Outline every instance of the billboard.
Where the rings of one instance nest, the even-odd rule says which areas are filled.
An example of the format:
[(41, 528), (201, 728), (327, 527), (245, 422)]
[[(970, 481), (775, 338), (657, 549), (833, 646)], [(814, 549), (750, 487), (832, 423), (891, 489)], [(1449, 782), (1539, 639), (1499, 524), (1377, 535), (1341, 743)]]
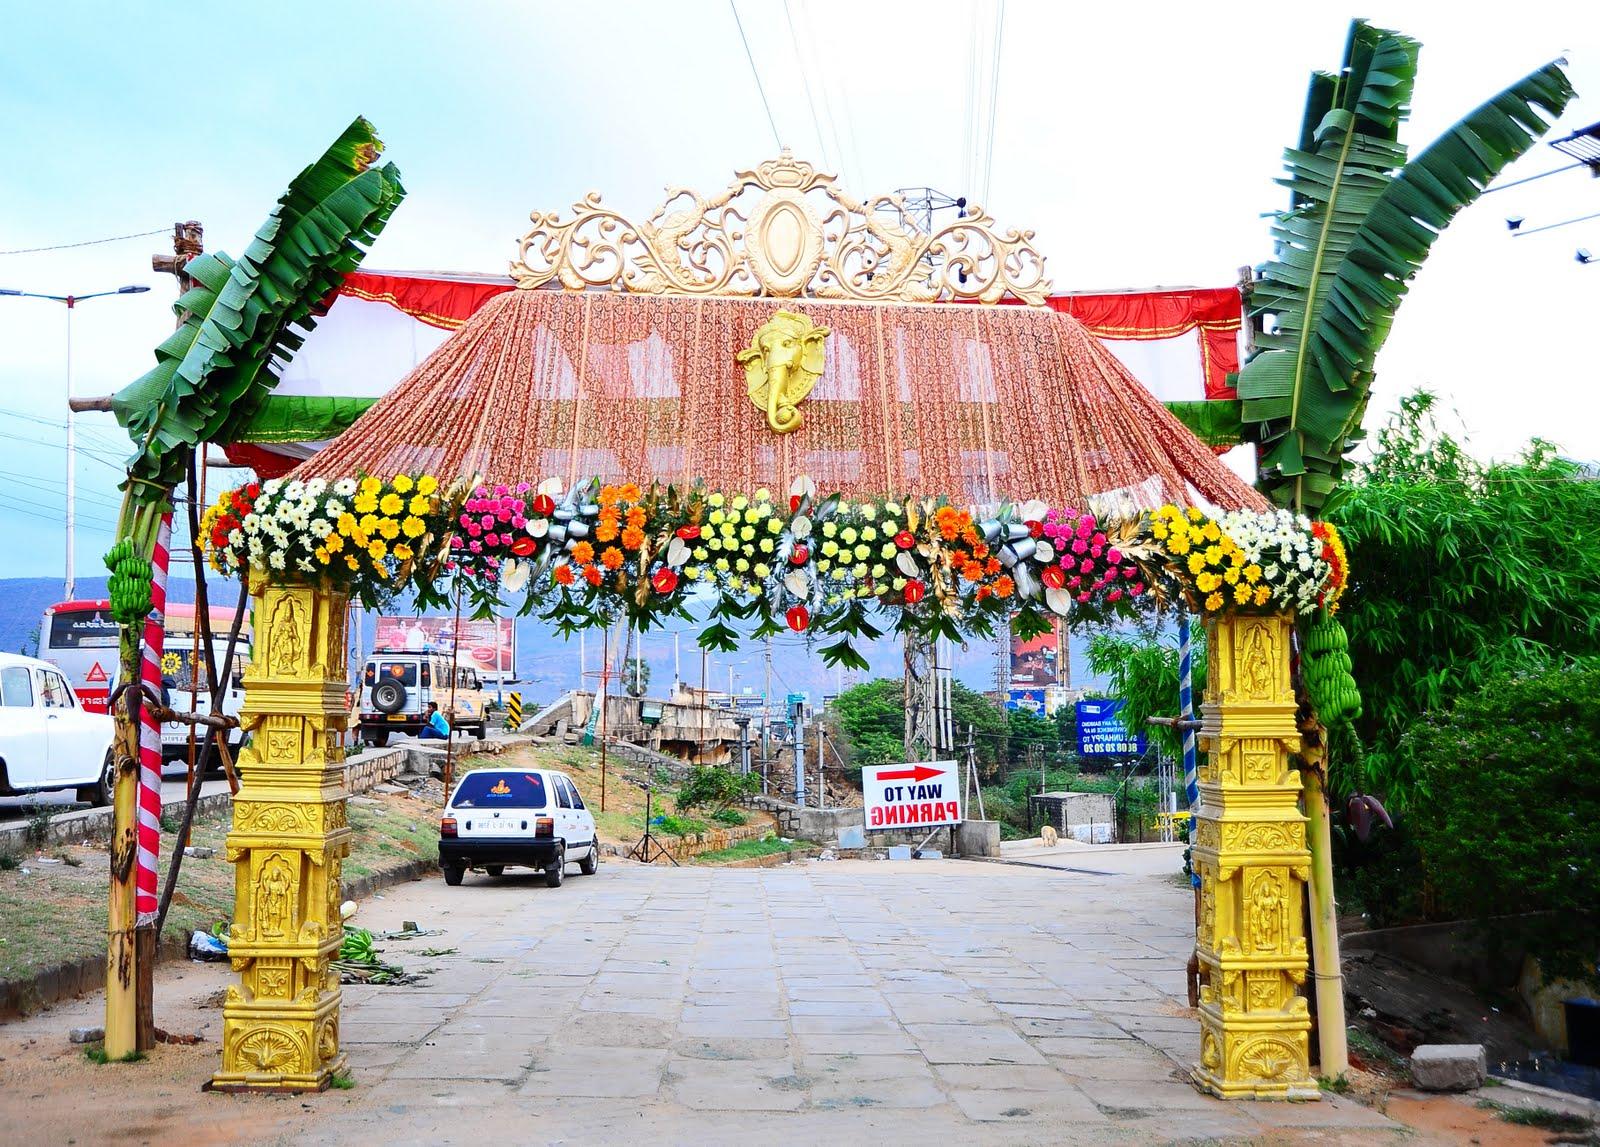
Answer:
[(1144, 754), (1147, 745), (1145, 733), (1130, 734), (1120, 717), (1126, 703), (1120, 700), (1080, 700), (1076, 705), (1078, 748), (1079, 755), (1109, 755)]
[(1020, 688), (1014, 687), (1009, 690), (1005, 706), (1009, 710), (1027, 710), (1038, 716), (1047, 716), (1047, 700), (1045, 687), (1031, 688)]
[(512, 618), (462, 619), (458, 621), (449, 617), (412, 617), (379, 615), (376, 620), (375, 650), (453, 653), (458, 665), (474, 669), (489, 679), (512, 680), (515, 675), (515, 630)]
[(1010, 683), (1013, 689), (1032, 689), (1061, 684), (1061, 656), (1060, 633), (1058, 625), (1048, 633), (1028, 639), (1012, 638), (1010, 656)]

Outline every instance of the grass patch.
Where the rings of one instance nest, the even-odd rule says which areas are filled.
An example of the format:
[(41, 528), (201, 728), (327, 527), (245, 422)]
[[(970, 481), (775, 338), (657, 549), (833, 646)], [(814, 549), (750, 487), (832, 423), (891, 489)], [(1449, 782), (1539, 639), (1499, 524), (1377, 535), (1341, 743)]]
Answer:
[(1351, 1089), (1351, 1085), (1347, 1075), (1341, 1073), (1337, 1078), (1319, 1077), (1318, 1083), (1321, 1090), (1341, 1095), (1348, 1093)]
[(102, 1045), (97, 1044), (86, 1047), (84, 1051), (84, 1057), (91, 1062), (102, 1065), (113, 1062), (124, 1063), (133, 1063), (140, 1062), (146, 1059), (145, 1053), (136, 1050), (128, 1052), (114, 1060), (108, 1054)]
[(709, 827), (706, 822), (696, 818), (680, 816), (675, 814), (667, 814), (656, 818), (652, 829), (664, 834), (682, 837), (706, 832)]
[(1534, 1106), (1526, 1107), (1503, 1104), (1483, 1098), (1476, 1103), (1480, 1109), (1493, 1110), (1501, 1120), (1515, 1125), (1532, 1127), (1551, 1132), (1574, 1134), (1586, 1133), (1594, 1129), (1594, 1120), (1586, 1116)]
[(693, 858), (695, 863), (724, 863), (783, 853), (807, 850), (816, 846), (810, 842), (794, 840), (783, 841), (774, 834), (759, 840), (747, 840), (723, 849), (700, 853)]
[(748, 823), (748, 818), (746, 814), (735, 808), (725, 808), (711, 814), (710, 819), (720, 825), (736, 827), (741, 827)]
[(330, 1087), (334, 1089), (345, 1090), (353, 1089), (356, 1085), (354, 1078), (347, 1072), (340, 1072), (334, 1074), (331, 1078), (330, 1083)]

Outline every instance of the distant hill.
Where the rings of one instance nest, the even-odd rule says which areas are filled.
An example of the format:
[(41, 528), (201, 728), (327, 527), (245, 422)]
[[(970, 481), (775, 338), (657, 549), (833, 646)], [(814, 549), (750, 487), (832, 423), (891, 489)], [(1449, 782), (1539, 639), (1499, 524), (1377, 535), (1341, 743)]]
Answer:
[[(580, 684), (594, 689), (601, 655), (601, 635), (592, 633), (585, 641), (589, 679), (580, 679), (578, 639), (564, 640), (534, 617), (516, 619), (518, 676), (527, 701), (547, 701)], [(788, 634), (774, 639), (770, 691), (777, 704), (789, 692), (807, 692), (814, 704), (843, 685), (875, 677), (899, 677), (904, 669), (901, 648), (894, 639), (881, 639), (862, 648), (872, 668), (868, 674), (841, 674), (826, 666), (801, 636)], [(0, 578), (0, 650), (11, 652), (31, 651), (44, 609), (62, 600), (62, 581), (52, 578)], [(729, 685), (728, 666), (734, 666), (734, 692), (761, 694), (766, 677), (763, 643), (754, 641), (737, 653), (707, 655), (706, 685), (724, 691)], [(644, 655), (650, 666), (651, 694), (665, 696), (674, 678), (674, 641), (672, 633), (655, 632), (643, 637)], [(993, 643), (985, 642), (956, 653), (956, 677), (973, 689), (992, 690), (996, 661)], [(697, 686), (701, 680), (701, 655), (694, 641), (698, 626), (680, 622), (678, 661), (684, 681)], [(1088, 684), (1084, 638), (1070, 638), (1074, 684)], [(208, 583), (214, 605), (233, 606), (238, 593), (234, 583), (211, 579)], [(107, 578), (78, 578), (76, 589), (79, 599), (105, 598)], [(169, 583), (169, 601), (193, 602), (194, 581), (176, 576)], [(372, 650), (376, 621), (369, 613), (363, 620), (360, 649)], [(408, 614), (405, 606), (395, 606), (393, 613)], [(620, 653), (613, 652), (613, 665), (621, 663)]]

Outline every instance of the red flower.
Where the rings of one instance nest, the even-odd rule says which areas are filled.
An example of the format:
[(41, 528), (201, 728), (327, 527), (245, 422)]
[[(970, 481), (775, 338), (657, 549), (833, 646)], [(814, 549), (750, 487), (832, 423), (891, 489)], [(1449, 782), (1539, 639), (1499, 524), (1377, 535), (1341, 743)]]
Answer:
[(686, 541), (694, 540), (699, 538), (701, 534), (701, 528), (697, 525), (690, 524), (681, 527), (676, 530), (676, 536)]
[(530, 537), (522, 536), (511, 543), (510, 549), (513, 554), (520, 557), (532, 556), (538, 546), (536, 540)]
[(538, 494), (532, 502), (533, 513), (539, 516), (547, 517), (553, 513), (555, 506), (552, 496), (545, 494)]
[(653, 589), (659, 594), (669, 594), (677, 588), (679, 580), (678, 574), (669, 567), (662, 567), (652, 575), (651, 582)]
[(554, 580), (558, 583), (564, 586), (570, 586), (574, 584), (575, 579), (571, 565), (562, 564), (555, 567), (553, 574)]
[(810, 619), (808, 611), (805, 606), (797, 604), (789, 609), (785, 615), (786, 622), (793, 632), (802, 632), (808, 627)]
[(789, 558), (790, 563), (799, 566), (803, 565), (809, 560), (809, 550), (805, 545), (801, 544), (794, 547)]
[(1066, 586), (1066, 575), (1059, 565), (1051, 565), (1042, 570), (1041, 579), (1047, 587), (1060, 589)]
[(908, 604), (916, 604), (924, 598), (926, 590), (925, 584), (921, 580), (912, 579), (907, 581), (903, 591), (904, 600)]
[(789, 501), (790, 514), (798, 512), (803, 499), (803, 495), (797, 494), (791, 494)]
[(909, 531), (903, 530), (894, 535), (894, 542), (897, 547), (902, 550), (910, 550), (915, 544), (915, 540), (914, 535)]
[(603, 577), (601, 570), (596, 566), (590, 565), (585, 567), (584, 572), (585, 579), (593, 586), (597, 587), (601, 584)]
[(1043, 524), (1038, 521), (1028, 521), (1026, 524), (1028, 528), (1030, 537), (1036, 539), (1042, 536), (1043, 530)]

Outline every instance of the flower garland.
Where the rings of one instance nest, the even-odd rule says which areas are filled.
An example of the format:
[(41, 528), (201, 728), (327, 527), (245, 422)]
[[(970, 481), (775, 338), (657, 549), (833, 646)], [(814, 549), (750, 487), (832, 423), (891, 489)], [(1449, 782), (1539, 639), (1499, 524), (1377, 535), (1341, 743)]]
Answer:
[[(711, 603), (703, 647), (737, 649), (744, 620), (757, 637), (788, 630), (838, 638), (819, 652), (830, 663), (865, 664), (853, 642), (876, 637), (880, 609), (897, 630), (960, 640), (991, 635), (1003, 624), (1024, 637), (1045, 631), (1056, 617), (1115, 617), (1143, 607), (1146, 600), (1180, 600), (1199, 613), (1333, 610), (1349, 576), (1338, 530), (1287, 511), (1208, 513), (1171, 505), (1126, 521), (1106, 522), (1087, 509), (1053, 508), (1038, 501), (973, 511), (944, 499), (903, 496), (851, 501), (819, 496), (808, 479), (797, 480), (785, 505), (763, 488), (752, 495), (585, 480), (564, 491), (559, 481), (478, 486), (457, 496), (450, 510), (434, 477), (398, 475), (386, 482), (377, 478), (252, 484), (224, 494), (206, 514), (205, 531), (214, 567), (230, 574), (248, 564), (281, 576), (323, 576), (367, 597), (391, 594), (409, 579), (421, 609), (447, 602), (455, 586), (469, 594), (477, 610), (504, 607), (509, 596), (527, 590), (520, 607), (567, 631), (607, 624), (624, 613), (637, 628), (650, 629), (669, 615), (690, 618), (690, 599)], [(414, 563), (438, 538), (443, 570)]]
[(375, 606), (388, 599), (412, 578), (416, 560), (426, 553), (445, 528), (439, 484), (434, 476), (401, 474), (386, 481), (372, 476), (332, 482), (317, 477), (306, 481), (273, 479), (224, 492), (202, 517), (201, 528), (211, 566), (229, 576), (249, 567), (281, 579), (324, 579)]

